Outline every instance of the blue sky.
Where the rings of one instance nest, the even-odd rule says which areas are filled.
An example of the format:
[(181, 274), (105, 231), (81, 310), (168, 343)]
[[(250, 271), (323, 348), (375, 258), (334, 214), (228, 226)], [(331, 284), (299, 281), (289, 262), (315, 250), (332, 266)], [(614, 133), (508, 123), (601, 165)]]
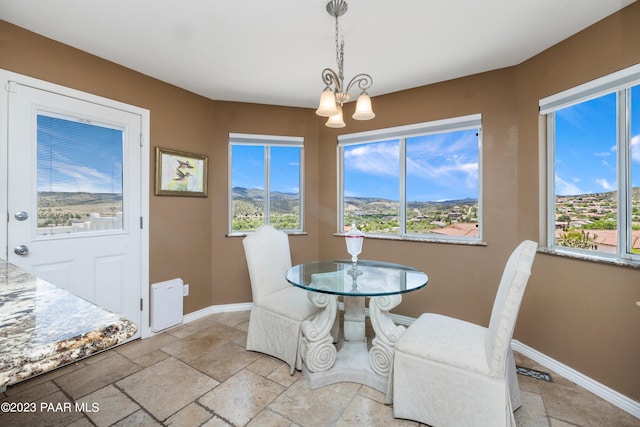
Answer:
[[(123, 134), (122, 130), (38, 115), (38, 191), (76, 191), (122, 193), (122, 162)], [(616, 187), (616, 96), (612, 94), (560, 110), (556, 114), (556, 195), (572, 195), (613, 191)], [(463, 131), (409, 138), (407, 144), (407, 201), (434, 201), (478, 197), (478, 147), (475, 129)], [(399, 143), (394, 140), (345, 147), (345, 196), (374, 197), (398, 200), (399, 186)], [(259, 189), (264, 189), (264, 152), (262, 146), (234, 146), (232, 181), (234, 186)], [(298, 148), (273, 146), (271, 150), (271, 190), (293, 193), (298, 193), (300, 159)], [(640, 86), (632, 89), (632, 185), (640, 188)]]
[[(616, 167), (617, 163), (616, 134), (616, 97), (614, 93), (556, 111), (556, 149), (555, 182), (557, 195), (573, 195), (614, 191), (617, 184)], [(632, 94), (632, 126), (631, 135), (632, 187), (640, 187), (640, 87), (634, 87)]]
[[(406, 185), (407, 201), (437, 201), (478, 197), (478, 146), (477, 129), (422, 136), (407, 139), (407, 181)], [(358, 197), (375, 197), (393, 200), (399, 200), (399, 140), (356, 145), (345, 147), (345, 196)]]
[[(421, 201), (477, 198), (478, 190), (478, 142), (476, 129), (472, 130), (410, 138), (407, 145), (408, 156), (407, 169), (407, 192), (409, 201)], [(399, 188), (399, 144), (396, 140), (376, 143), (362, 144), (345, 147), (346, 195), (358, 197), (374, 197), (398, 200)], [(256, 189), (264, 189), (264, 150), (261, 146), (234, 145), (232, 157), (232, 186)], [(298, 192), (298, 173), (300, 161), (297, 149), (289, 147), (271, 147), (271, 190), (292, 193)]]
[[(234, 145), (232, 156), (232, 186), (264, 190), (264, 180), (265, 169), (264, 150), (263, 146), (241, 145)], [(270, 176), (270, 187), (272, 191), (287, 193), (298, 193), (300, 180), (299, 176), (300, 168), (300, 151), (299, 147), (271, 146), (270, 151)]]
[(123, 132), (121, 130), (56, 118), (38, 114), (38, 157), (37, 188), (41, 191), (108, 193), (122, 193)]

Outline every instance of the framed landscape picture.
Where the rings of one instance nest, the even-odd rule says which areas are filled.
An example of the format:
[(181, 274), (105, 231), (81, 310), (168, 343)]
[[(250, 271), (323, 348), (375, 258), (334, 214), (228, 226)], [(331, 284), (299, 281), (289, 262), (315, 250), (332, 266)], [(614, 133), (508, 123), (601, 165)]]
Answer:
[(207, 197), (207, 174), (208, 160), (207, 156), (185, 152), (156, 147), (156, 168), (155, 195), (162, 196), (178, 196)]

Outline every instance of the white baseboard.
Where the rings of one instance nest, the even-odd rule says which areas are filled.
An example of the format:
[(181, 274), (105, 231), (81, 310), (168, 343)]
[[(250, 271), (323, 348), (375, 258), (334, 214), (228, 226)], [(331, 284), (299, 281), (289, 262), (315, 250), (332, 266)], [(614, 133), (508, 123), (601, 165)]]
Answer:
[(188, 323), (202, 318), (212, 314), (222, 313), (226, 312), (247, 311), (251, 310), (253, 303), (240, 303), (236, 304), (232, 304), (218, 305), (210, 306), (200, 310), (186, 314), (183, 318), (183, 323)]
[(625, 411), (637, 418), (640, 418), (640, 402), (635, 401), (624, 395), (563, 364), (528, 346), (516, 340), (512, 340), (512, 349), (533, 360), (543, 366), (555, 372), (608, 402)]
[[(512, 349), (533, 360), (539, 364), (555, 372), (617, 407), (640, 419), (640, 402), (635, 401), (624, 395), (559, 362), (532, 348), (516, 340), (512, 340)], [(183, 323), (188, 323), (212, 314), (219, 313), (250, 310), (253, 303), (240, 303), (238, 304), (232, 304), (211, 306), (185, 315), (183, 319)], [(389, 313), (391, 318), (397, 325), (409, 326), (416, 318)], [(339, 303), (339, 309), (344, 310), (343, 303)], [(368, 309), (366, 309), (364, 314), (369, 315)]]

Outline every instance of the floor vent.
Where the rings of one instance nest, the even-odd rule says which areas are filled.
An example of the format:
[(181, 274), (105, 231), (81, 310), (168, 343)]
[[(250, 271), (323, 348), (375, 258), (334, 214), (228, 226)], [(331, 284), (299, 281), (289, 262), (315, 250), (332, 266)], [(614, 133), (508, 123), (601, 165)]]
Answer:
[(518, 374), (536, 379), (545, 381), (549, 382), (553, 382), (550, 374), (548, 373), (532, 369), (519, 366), (516, 366), (516, 370)]

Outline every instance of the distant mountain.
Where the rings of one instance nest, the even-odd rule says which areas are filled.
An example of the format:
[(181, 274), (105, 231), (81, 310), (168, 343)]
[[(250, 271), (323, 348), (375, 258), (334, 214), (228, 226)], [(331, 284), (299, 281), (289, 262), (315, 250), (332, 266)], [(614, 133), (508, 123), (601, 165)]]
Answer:
[[(439, 201), (417, 202), (408, 202), (408, 207), (423, 207), (426, 205), (445, 208), (458, 205), (472, 205), (477, 203), (477, 200), (472, 198), (467, 198), (463, 199), (458, 199)], [(260, 189), (249, 189), (242, 187), (232, 187), (232, 198), (262, 203), (264, 191)], [(382, 198), (368, 197), (345, 197), (345, 203), (355, 205), (392, 205), (397, 203), (397, 201)], [(272, 204), (279, 201), (287, 202), (298, 201), (299, 197), (298, 193), (271, 192), (271, 200)]]
[[(242, 187), (232, 187), (232, 198), (258, 199), (262, 200), (264, 195), (264, 190), (258, 189), (249, 189)], [(296, 200), (300, 197), (298, 193), (271, 192), (271, 197), (272, 201), (275, 199)]]
[(38, 194), (39, 204), (41, 208), (50, 204), (57, 206), (65, 206), (72, 205), (76, 206), (81, 205), (92, 205), (98, 203), (122, 203), (122, 193), (99, 193), (77, 192), (49, 192), (39, 191)]
[(238, 198), (257, 199), (263, 199), (264, 190), (253, 189), (249, 189), (242, 187), (232, 187), (232, 199)]
[[(583, 199), (613, 200), (612, 201), (617, 200), (617, 191), (608, 191), (610, 192), (594, 193), (589, 193), (574, 195), (558, 195), (557, 197), (561, 198), (574, 199), (578, 200)], [(631, 191), (632, 200), (636, 201), (640, 201), (640, 187), (632, 187), (632, 193)]]
[[(264, 201), (264, 190), (256, 189), (249, 189), (242, 187), (232, 187), (232, 199), (235, 207), (236, 215), (240, 215), (244, 214), (249, 215), (257, 211), (261, 211)], [(275, 213), (289, 213), (298, 211), (299, 207), (299, 193), (271, 192), (270, 198), (271, 204), (271, 211)]]
[(412, 205), (416, 205), (416, 207), (424, 207), (425, 205), (429, 205), (437, 207), (446, 208), (456, 206), (468, 205), (472, 205), (477, 204), (477, 199), (471, 198), (465, 198), (463, 199), (456, 199), (440, 201), (433, 201), (407, 202), (408, 207), (415, 207)]
[[(477, 199), (469, 198), (459, 199), (439, 201), (413, 201), (407, 202), (407, 207), (411, 209), (418, 208), (425, 209), (423, 208), (431, 207), (439, 209), (447, 209), (456, 206), (473, 205), (477, 204)], [(392, 205), (396, 205), (399, 201), (381, 198), (359, 197), (344, 197), (345, 204), (357, 206)]]

